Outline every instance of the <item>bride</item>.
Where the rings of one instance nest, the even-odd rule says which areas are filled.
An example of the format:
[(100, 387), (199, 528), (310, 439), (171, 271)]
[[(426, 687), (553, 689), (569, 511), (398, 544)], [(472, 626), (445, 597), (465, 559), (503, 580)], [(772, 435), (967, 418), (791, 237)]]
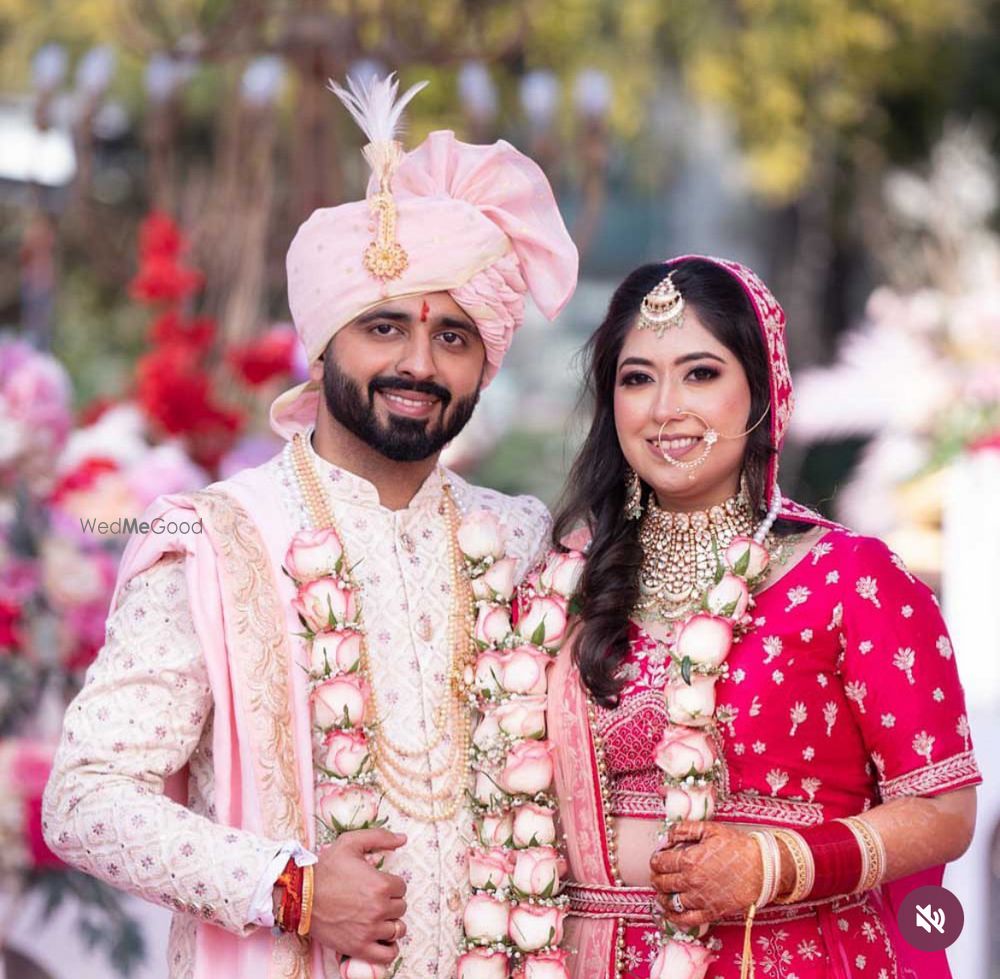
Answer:
[(793, 407), (782, 310), (755, 273), (733, 262), (690, 256), (636, 269), (622, 282), (589, 345), (587, 379), (595, 413), (556, 523), (556, 540), (586, 552), (575, 627), (553, 670), (548, 713), (569, 867), (571, 975), (599, 979), (609, 976), (734, 979), (755, 969), (772, 979), (937, 977), (948, 975), (944, 954), (917, 952), (899, 936), (894, 914), (902, 897), (917, 884), (940, 883), (943, 865), (965, 851), (974, 828), (977, 769), (950, 642), (933, 596), (880, 541), (855, 534), (782, 497), (777, 482), (778, 456)]

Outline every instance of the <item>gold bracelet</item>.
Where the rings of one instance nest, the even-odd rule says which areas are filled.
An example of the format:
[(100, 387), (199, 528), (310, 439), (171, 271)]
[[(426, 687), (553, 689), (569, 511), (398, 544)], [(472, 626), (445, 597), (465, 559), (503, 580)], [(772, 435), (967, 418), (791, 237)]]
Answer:
[(815, 864), (810, 847), (802, 835), (793, 830), (785, 829), (774, 829), (774, 834), (780, 839), (784, 841), (793, 861), (795, 869), (795, 880), (791, 892), (783, 898), (778, 898), (775, 903), (782, 904), (792, 904), (803, 900), (812, 892), (815, 882)]
[(877, 829), (861, 817), (848, 817), (840, 820), (850, 828), (858, 842), (862, 855), (862, 870), (856, 892), (863, 892), (877, 887), (885, 876), (887, 858), (883, 839)]
[(296, 933), (301, 937), (307, 937), (310, 929), (313, 906), (314, 890), (314, 868), (311, 864), (303, 868), (302, 899), (302, 904), (299, 924)]

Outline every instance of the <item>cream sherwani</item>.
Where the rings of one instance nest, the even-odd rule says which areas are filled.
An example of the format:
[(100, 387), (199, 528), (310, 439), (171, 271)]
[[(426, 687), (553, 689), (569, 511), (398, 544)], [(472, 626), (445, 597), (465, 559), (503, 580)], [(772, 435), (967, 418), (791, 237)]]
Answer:
[[(47, 839), (65, 861), (176, 912), (170, 943), (170, 977), (196, 976), (205, 934), (196, 942), (198, 920), (251, 937), (270, 892), (269, 879), (275, 855), (289, 839), (222, 824), (216, 811), (214, 704), (211, 668), (203, 654), (204, 640), (192, 616), (190, 555), (165, 553), (152, 566), (121, 582), (105, 645), (88, 674), (86, 686), (69, 708), (43, 812)], [(512, 497), (473, 486), (446, 470), (434, 471), (406, 508), (393, 512), (381, 506), (374, 485), (313, 456), (360, 584), (375, 686), (387, 736), (411, 750), (422, 749), (435, 733), (435, 713), (446, 693), (450, 656), (447, 639), (451, 589), (446, 521), (438, 512), (443, 476), (449, 480), (461, 511), (488, 509), (497, 512), (509, 532), (508, 553), (520, 560), (520, 575), (544, 552), (550, 521), (544, 506), (533, 497)], [(470, 835), (463, 811), (455, 818), (426, 824), (406, 817), (387, 800), (383, 804), (391, 829), (408, 834), (405, 847), (390, 856), (386, 868), (408, 881), (403, 979), (443, 979), (453, 975), (462, 906), (466, 895), (465, 854)], [(240, 475), (211, 489), (236, 494), (255, 524), (281, 524), (280, 532), (271, 531), (271, 563), (280, 562), (281, 544), (310, 523), (295, 478), (289, 447), (242, 482)], [(414, 771), (432, 772), (447, 757), (447, 741), (414, 759)], [(312, 956), (304, 974), (335, 976), (334, 956)], [(165, 793), (165, 784), (179, 773), (188, 775), (178, 802)], [(301, 682), (290, 704), (299, 724), (308, 710)], [(290, 655), (301, 663), (304, 652), (299, 639), (290, 640)], [(424, 789), (439, 789), (442, 782), (427, 780)]]

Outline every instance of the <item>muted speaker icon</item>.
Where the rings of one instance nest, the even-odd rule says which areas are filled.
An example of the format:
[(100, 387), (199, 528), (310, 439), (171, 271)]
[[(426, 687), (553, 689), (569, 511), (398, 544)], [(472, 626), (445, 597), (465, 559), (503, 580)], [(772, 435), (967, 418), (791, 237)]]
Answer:
[(915, 925), (930, 934), (933, 928), (940, 934), (944, 935), (945, 913), (944, 908), (936, 908), (932, 909), (932, 905), (928, 904), (924, 906), (916, 905)]

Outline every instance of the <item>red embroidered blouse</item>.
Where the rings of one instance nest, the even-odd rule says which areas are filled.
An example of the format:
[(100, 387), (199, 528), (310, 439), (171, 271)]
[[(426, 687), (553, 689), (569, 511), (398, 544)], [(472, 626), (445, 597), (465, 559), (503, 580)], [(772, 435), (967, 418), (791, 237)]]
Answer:
[[(972, 749), (963, 695), (948, 634), (933, 594), (879, 540), (831, 529), (796, 566), (756, 597), (753, 629), (732, 649), (728, 676), (717, 685), (718, 736), (726, 775), (716, 815), (720, 820), (806, 826), (859, 812), (901, 796), (932, 795), (980, 783), (981, 778)], [(611, 812), (615, 815), (660, 818), (662, 811), (653, 754), (667, 720), (662, 695), (666, 672), (665, 651), (633, 624), (629, 654), (622, 667), (626, 682), (617, 708), (600, 711), (599, 720), (612, 787)]]

